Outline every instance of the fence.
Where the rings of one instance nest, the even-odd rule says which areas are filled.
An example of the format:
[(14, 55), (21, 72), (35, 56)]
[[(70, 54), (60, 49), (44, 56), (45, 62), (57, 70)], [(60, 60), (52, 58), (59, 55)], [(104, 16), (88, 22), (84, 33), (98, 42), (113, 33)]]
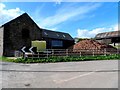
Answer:
[(23, 53), (19, 51), (16, 51), (16, 52), (15, 56), (18, 57), (33, 58), (47, 58), (53, 56), (60, 56), (58, 57), (63, 56), (86, 56), (93, 55), (91, 56), (100, 55), (106, 55), (104, 56), (114, 54), (119, 54), (120, 52), (120, 50), (115, 49), (111, 48), (106, 48), (104, 49), (88, 49), (90, 50), (86, 49), (48, 49), (45, 51), (43, 51), (35, 53), (31, 53), (29, 52)]

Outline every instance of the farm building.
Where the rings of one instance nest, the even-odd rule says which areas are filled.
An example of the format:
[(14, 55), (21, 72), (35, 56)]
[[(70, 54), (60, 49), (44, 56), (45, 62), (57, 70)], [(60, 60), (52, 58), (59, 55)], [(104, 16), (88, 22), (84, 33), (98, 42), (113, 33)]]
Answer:
[(112, 31), (114, 32), (110, 32), (100, 33), (95, 36), (96, 41), (100, 42), (101, 43), (108, 44), (106, 45), (110, 44), (114, 46), (120, 43), (120, 31)]
[(6, 23), (0, 27), (0, 56), (14, 56), (14, 52), (18, 50), (22, 50), (20, 49), (24, 46), (29, 47), (31, 47), (31, 42), (35, 40), (45, 40), (47, 44), (46, 47), (48, 49), (65, 49), (69, 47), (74, 44), (74, 39), (67, 33), (60, 32), (47, 30), (45, 29), (43, 29), (39, 27), (38, 26), (30, 17), (27, 13), (25, 13), (16, 18)]

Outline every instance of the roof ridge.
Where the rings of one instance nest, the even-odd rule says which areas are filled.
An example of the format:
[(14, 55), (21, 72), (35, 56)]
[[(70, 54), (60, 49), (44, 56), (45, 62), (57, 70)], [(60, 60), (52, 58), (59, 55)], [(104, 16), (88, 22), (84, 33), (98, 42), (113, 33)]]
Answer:
[(120, 32), (120, 30), (117, 30), (119, 31), (115, 31), (105, 32), (97, 33), (99, 34), (110, 33), (116, 32)]
[(47, 31), (60, 33), (69, 34), (69, 33), (59, 31), (55, 31), (46, 29), (41, 29)]
[(16, 17), (11, 20), (10, 20), (2, 25), (0, 26), (3, 26), (13, 21), (22, 16), (26, 14), (27, 15), (30, 17), (25, 11), (24, 13), (23, 13), (20, 15)]

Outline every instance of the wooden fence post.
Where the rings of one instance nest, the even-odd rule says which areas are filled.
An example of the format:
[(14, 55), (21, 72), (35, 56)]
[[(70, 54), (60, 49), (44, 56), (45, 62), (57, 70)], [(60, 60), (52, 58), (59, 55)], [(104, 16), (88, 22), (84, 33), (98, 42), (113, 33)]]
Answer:
[(52, 48), (52, 56), (54, 56), (54, 50)]
[(25, 60), (25, 53), (23, 51), (22, 55)]
[(68, 49), (66, 49), (66, 56), (68, 56)]
[(106, 56), (106, 47), (104, 50), (104, 56)]
[(39, 55), (39, 51), (38, 54), (38, 58), (40, 58)]
[(47, 59), (48, 57), (48, 48), (47, 50)]
[(80, 58), (81, 56), (81, 51), (80, 53)]
[(33, 52), (32, 54), (32, 61), (33, 59)]
[(92, 50), (93, 52), (93, 57), (95, 53), (94, 50), (94, 49)]
[(117, 47), (117, 55), (119, 55), (119, 49)]

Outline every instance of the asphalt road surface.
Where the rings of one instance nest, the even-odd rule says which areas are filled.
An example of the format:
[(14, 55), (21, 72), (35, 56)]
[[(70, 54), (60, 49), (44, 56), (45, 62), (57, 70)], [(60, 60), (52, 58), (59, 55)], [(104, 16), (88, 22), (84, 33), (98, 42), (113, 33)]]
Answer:
[(2, 88), (118, 88), (118, 60), (106, 60), (102, 61), (90, 61), (72, 62), (53, 63), (46, 63), (37, 64), (39, 63), (29, 64), (25, 64), (19, 63), (21, 64), (16, 63), (4, 62), (0, 62), (0, 73), (2, 73), (0, 76), (0, 80), (2, 80), (1, 85), (2, 83)]

